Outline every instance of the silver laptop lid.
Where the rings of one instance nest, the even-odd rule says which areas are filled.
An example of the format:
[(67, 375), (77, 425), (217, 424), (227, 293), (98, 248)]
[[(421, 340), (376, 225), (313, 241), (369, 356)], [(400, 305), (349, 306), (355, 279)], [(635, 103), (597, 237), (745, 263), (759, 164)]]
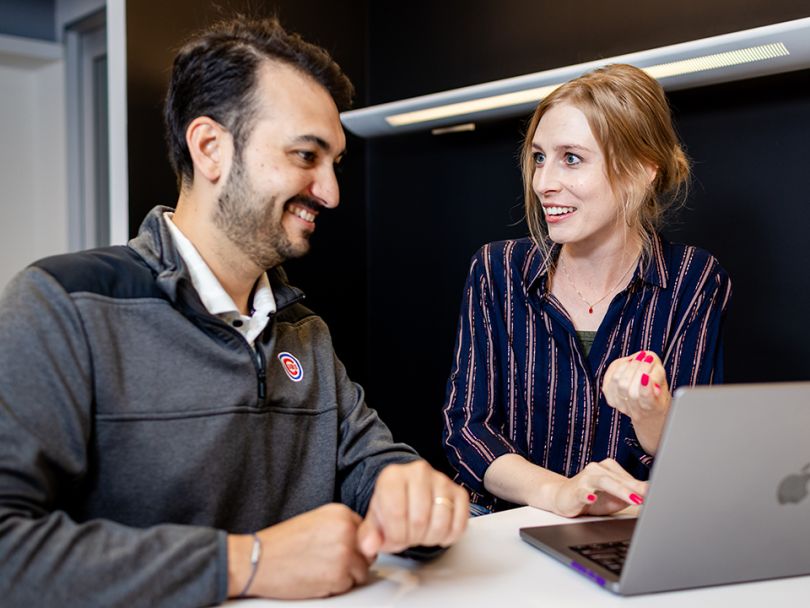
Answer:
[(652, 471), (651, 488), (640, 516), (619, 584), (621, 593), (630, 594), (788, 576), (810, 573), (810, 382), (681, 388), (676, 392), (662, 443)]

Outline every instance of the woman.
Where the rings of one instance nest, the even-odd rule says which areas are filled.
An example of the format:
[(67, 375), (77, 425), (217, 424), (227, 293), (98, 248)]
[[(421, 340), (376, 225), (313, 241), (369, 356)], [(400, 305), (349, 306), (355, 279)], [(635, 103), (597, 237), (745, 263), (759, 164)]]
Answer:
[(526, 209), (531, 238), (487, 244), (474, 256), (466, 286), (444, 412), (446, 452), (459, 480), (470, 492), (478, 512), (523, 503), (567, 516), (607, 514), (644, 501), (650, 466), (657, 450), (674, 388), (722, 381), (721, 326), (730, 295), (730, 281), (711, 254), (694, 247), (668, 243), (657, 232), (663, 213), (680, 199), (689, 178), (689, 165), (675, 134), (667, 101), (659, 84), (641, 70), (628, 65), (610, 65), (563, 84), (539, 104), (530, 123), (522, 153)]

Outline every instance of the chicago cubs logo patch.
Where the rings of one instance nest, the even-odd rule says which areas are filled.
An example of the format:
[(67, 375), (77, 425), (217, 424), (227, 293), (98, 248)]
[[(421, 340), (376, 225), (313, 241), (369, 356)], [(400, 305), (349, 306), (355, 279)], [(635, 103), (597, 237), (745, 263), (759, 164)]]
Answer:
[(297, 358), (291, 354), (286, 352), (282, 352), (277, 355), (279, 360), (283, 366), (286, 373), (291, 380), (295, 382), (300, 382), (303, 377), (303, 369)]

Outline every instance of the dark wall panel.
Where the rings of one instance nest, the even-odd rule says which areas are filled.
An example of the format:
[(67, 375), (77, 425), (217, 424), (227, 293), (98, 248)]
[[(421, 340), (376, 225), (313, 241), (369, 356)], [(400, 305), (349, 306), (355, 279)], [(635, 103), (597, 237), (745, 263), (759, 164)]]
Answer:
[(669, 232), (673, 239), (702, 245), (716, 255), (732, 277), (735, 295), (728, 319), (725, 343), (728, 381), (736, 382), (810, 379), (810, 330), (804, 317), (810, 306), (810, 173), (807, 168), (810, 161), (810, 71), (806, 71), (676, 93), (671, 96), (679, 129), (694, 163), (695, 179), (687, 208), (682, 210)]
[(680, 2), (621, 0), (582, 0), (573, 3), (530, 0), (446, 0), (439, 2), (415, 0), (409, 2), (374, 2), (370, 4), (370, 90), (372, 103), (379, 103), (603, 58), (808, 16), (810, 11), (807, 0), (687, 0)]
[(520, 120), (436, 138), (427, 133), (371, 141), (367, 146), (370, 161), (369, 316), (369, 401), (379, 404), (383, 417), (393, 429), (433, 462), (443, 463), (438, 434), (444, 385), (449, 368), (453, 335), (458, 315), (461, 294), (471, 256), (486, 241), (521, 237), (527, 232), (522, 219), (522, 190), (516, 152), (523, 128)]

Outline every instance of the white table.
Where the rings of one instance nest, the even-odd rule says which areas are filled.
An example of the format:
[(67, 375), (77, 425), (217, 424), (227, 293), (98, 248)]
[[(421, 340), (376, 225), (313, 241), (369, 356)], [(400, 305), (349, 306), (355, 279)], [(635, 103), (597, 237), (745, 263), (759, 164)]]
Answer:
[(436, 560), (422, 564), (390, 556), (381, 556), (373, 566), (370, 583), (347, 594), (326, 599), (289, 602), (255, 599), (227, 602), (230, 608), (255, 608), (275, 606), (338, 608), (391, 607), (447, 608), (455, 606), (497, 608), (532, 606), (547, 608), (580, 607), (612, 607), (691, 608), (698, 607), (745, 608), (749, 606), (810, 606), (810, 576), (630, 597), (618, 597), (600, 587), (519, 539), (518, 529), (525, 526), (544, 525), (571, 521), (540, 510), (526, 507), (469, 520), (469, 527), (462, 540)]

